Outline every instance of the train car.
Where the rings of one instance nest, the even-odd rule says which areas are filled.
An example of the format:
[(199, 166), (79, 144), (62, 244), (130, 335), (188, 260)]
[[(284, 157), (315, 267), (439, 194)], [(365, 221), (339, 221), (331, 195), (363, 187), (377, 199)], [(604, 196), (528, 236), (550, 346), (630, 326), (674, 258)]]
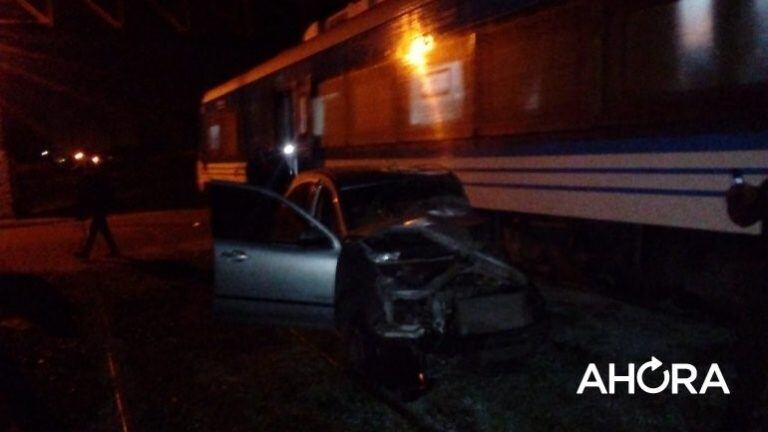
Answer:
[[(768, 168), (768, 0), (472, 0), (361, 0), (308, 30), (303, 43), (204, 94), (202, 106), (203, 141), (198, 168), (200, 186), (210, 179), (247, 180), (249, 162), (283, 151), (301, 168), (309, 163), (330, 166), (445, 167), (459, 175), (474, 206), (494, 212), (510, 237), (531, 255), (531, 243), (546, 244), (550, 259), (558, 248), (597, 252), (597, 266), (642, 269), (638, 264), (660, 260), (696, 273), (697, 267), (739, 256), (756, 242), (762, 226), (740, 227), (727, 218), (725, 195), (736, 173), (752, 184), (765, 180)], [(690, 274), (666, 285), (691, 284)]]

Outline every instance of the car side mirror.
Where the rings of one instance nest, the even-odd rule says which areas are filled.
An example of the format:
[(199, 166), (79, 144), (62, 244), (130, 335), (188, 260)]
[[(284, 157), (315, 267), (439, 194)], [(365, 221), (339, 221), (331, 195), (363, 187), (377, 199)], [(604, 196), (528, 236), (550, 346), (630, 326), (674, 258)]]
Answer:
[(308, 227), (308, 229), (301, 233), (298, 239), (298, 244), (300, 247), (307, 248), (317, 249), (330, 247), (330, 240), (327, 235), (315, 226)]

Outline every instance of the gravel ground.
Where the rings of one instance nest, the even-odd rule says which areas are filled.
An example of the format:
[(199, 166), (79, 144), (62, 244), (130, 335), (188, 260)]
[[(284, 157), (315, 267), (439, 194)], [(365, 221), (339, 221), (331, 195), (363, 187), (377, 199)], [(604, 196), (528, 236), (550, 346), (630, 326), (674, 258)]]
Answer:
[[(367, 430), (373, 429), (408, 430), (402, 420), (367, 394), (356, 389), (349, 380), (310, 349), (297, 343), (287, 330), (258, 327), (213, 321), (209, 313), (209, 296), (206, 284), (197, 284), (188, 277), (169, 278), (133, 270), (134, 264), (112, 266), (108, 272), (88, 272), (56, 279), (56, 289), (64, 292), (68, 305), (64, 314), (73, 314), (75, 330), (65, 335), (57, 335), (22, 318), (6, 319), (0, 335), (7, 356), (26, 378), (25, 390), (40, 399), (35, 410), (23, 413), (20, 421), (45, 430), (93, 431), (120, 430), (119, 415), (115, 408), (115, 386), (123, 395), (129, 431), (142, 431), (339, 430)], [(106, 356), (113, 353), (118, 370), (115, 378), (110, 375)], [(153, 271), (173, 263), (151, 263)], [(41, 427), (40, 412), (51, 420)]]
[[(587, 294), (547, 287), (544, 291), (551, 317), (551, 332), (547, 341), (542, 341), (542, 348), (523, 360), (503, 366), (480, 368), (470, 368), (454, 365), (448, 368), (431, 393), (415, 404), (418, 410), (430, 416), (446, 430), (511, 431), (696, 431), (715, 430), (721, 423), (728, 397), (717, 391), (698, 396), (664, 393), (658, 395), (626, 394), (626, 390), (613, 395), (601, 395), (594, 389), (587, 390), (583, 395), (577, 395), (576, 391), (588, 364), (596, 362), (603, 378), (607, 379), (608, 363), (616, 363), (618, 372), (625, 373), (627, 364), (631, 362), (638, 366), (655, 356), (665, 363), (684, 362), (696, 364), (703, 375), (712, 361), (719, 361), (727, 380), (733, 377), (732, 359), (728, 355), (728, 348), (733, 342), (731, 334), (724, 328), (686, 318), (672, 311), (651, 311)], [(617, 384), (617, 389), (626, 389), (625, 385)]]
[[(154, 223), (149, 242), (127, 241), (129, 258), (68, 265), (66, 273), (45, 272), (29, 250), (22, 254), (34, 267), (34, 272), (6, 266), (0, 278), (0, 431), (13, 420), (23, 430), (97, 431), (121, 430), (115, 398), (118, 389), (129, 431), (411, 430), (411, 426), (400, 416), (349, 380), (347, 376), (287, 330), (215, 321), (210, 316), (210, 271), (207, 233), (192, 227), (200, 216), (192, 213), (159, 228)], [(532, 355), (508, 364), (483, 367), (452, 359), (438, 367), (432, 392), (407, 407), (444, 431), (581, 431), (714, 430), (722, 419), (727, 398), (717, 390), (705, 395), (600, 395), (593, 391), (577, 396), (576, 390), (587, 365), (595, 362), (605, 375), (608, 362), (618, 363), (620, 372), (628, 362), (644, 363), (653, 355), (665, 363), (682, 362), (698, 364), (701, 375), (711, 362), (719, 362), (729, 383), (734, 376), (730, 351), (733, 336), (722, 326), (696, 319), (699, 315), (668, 308), (649, 310), (577, 291), (546, 287), (544, 291), (551, 317), (551, 334)], [(302, 331), (303, 336), (333, 355), (337, 345), (334, 334)], [(117, 224), (132, 233), (144, 228), (127, 217)], [(109, 373), (108, 356), (114, 359), (114, 374)], [(51, 228), (40, 227), (50, 237)], [(26, 238), (25, 247), (35, 244)]]

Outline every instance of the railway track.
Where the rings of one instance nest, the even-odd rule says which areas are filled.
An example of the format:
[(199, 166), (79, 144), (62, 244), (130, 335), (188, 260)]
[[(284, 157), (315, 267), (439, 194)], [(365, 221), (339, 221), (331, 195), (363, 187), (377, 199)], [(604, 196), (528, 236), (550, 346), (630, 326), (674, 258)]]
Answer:
[(312, 342), (299, 331), (295, 329), (291, 329), (290, 331), (296, 342), (300, 344), (318, 355), (326, 362), (356, 386), (381, 403), (396, 414), (415, 430), (421, 432), (440, 432), (453, 430), (453, 428), (447, 428), (438, 424), (427, 416), (418, 412), (401, 401), (398, 395), (378, 386), (369, 379), (347, 368), (342, 361), (334, 357), (334, 355), (322, 349)]

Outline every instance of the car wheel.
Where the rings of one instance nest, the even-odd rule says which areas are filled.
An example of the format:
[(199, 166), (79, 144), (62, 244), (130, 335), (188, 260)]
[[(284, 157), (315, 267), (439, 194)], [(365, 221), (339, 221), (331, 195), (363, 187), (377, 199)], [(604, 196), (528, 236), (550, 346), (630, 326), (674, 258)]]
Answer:
[(392, 391), (404, 402), (409, 402), (417, 399), (425, 393), (428, 387), (425, 369), (425, 357), (416, 352), (410, 346), (389, 341), (380, 340), (366, 331), (363, 325), (350, 325), (343, 332), (348, 367), (363, 378)]

